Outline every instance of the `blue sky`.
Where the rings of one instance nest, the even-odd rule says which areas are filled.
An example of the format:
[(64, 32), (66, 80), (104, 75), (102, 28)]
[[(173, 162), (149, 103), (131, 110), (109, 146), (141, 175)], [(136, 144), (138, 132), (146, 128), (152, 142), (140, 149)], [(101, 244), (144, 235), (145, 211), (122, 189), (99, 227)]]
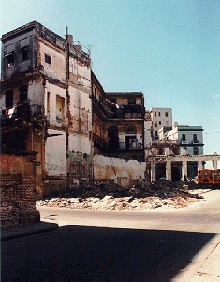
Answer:
[(67, 25), (69, 33), (73, 34), (74, 40), (78, 40), (83, 44), (91, 47), (91, 51), (94, 71), (106, 91), (143, 91), (145, 98), (145, 107), (171, 107), (173, 111), (173, 121), (177, 121), (181, 124), (200, 125), (204, 127), (204, 153), (208, 154), (217, 151), (220, 155), (220, 20), (220, 0), (196, 0), (192, 1), (172, 0), (86, 0), (75, 1), (69, 0), (32, 0), (6, 1), (0, 0), (0, 35), (32, 20), (36, 20), (63, 37)]

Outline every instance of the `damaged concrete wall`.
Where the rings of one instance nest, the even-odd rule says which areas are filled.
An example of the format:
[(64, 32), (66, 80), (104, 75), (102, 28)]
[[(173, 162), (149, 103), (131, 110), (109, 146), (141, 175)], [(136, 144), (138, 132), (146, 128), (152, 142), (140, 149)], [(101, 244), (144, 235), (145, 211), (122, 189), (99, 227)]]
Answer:
[(39, 65), (42, 65), (44, 68), (44, 74), (49, 77), (53, 79), (57, 79), (65, 84), (66, 80), (66, 60), (65, 51), (58, 48), (54, 45), (47, 41), (43, 40), (40, 37), (38, 38), (39, 42), (39, 50), (40, 58)]
[(66, 176), (66, 136), (65, 132), (60, 132), (59, 130), (49, 129), (48, 128), (48, 133), (49, 135), (45, 142), (45, 170), (47, 175), (50, 176)]
[(0, 169), (1, 173), (0, 175), (1, 203), (1, 223), (2, 227), (15, 226), (15, 225), (35, 223), (35, 222), (39, 222), (40, 218), (39, 212), (36, 209), (35, 203), (36, 199), (36, 192), (35, 185), (36, 181), (35, 160), (35, 155), (31, 154), (21, 155), (13, 155), (1, 154)]
[(93, 161), (94, 159), (94, 180), (96, 181), (100, 181), (113, 180), (118, 183), (124, 186), (132, 185), (133, 182), (138, 181), (145, 179), (146, 163), (144, 162), (139, 162), (135, 160), (131, 160), (127, 161), (123, 159), (117, 158), (106, 157), (101, 155), (95, 155)]

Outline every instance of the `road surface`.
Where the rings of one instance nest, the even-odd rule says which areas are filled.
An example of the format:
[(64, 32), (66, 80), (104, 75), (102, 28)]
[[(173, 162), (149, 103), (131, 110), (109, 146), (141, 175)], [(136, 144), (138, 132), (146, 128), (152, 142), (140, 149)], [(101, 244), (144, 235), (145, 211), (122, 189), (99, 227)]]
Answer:
[(74, 281), (188, 281), (192, 278), (203, 281), (218, 281), (220, 277), (219, 271), (220, 219), (220, 191), (213, 191), (207, 194), (207, 200), (198, 205), (176, 211), (123, 212), (119, 211), (103, 212), (84, 210), (68, 210), (63, 208), (59, 209), (40, 207), (41, 220), (58, 223), (61, 227), (55, 231), (10, 241), (2, 243), (2, 281), (12, 281), (16, 279), (34, 281), (34, 277), (40, 281), (60, 281), (65, 280)]

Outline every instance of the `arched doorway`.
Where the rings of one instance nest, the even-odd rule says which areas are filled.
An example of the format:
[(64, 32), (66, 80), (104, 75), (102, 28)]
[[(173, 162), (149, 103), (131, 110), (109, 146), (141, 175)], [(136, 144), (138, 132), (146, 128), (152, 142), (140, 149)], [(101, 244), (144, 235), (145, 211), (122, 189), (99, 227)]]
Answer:
[(119, 142), (118, 131), (118, 127), (116, 126), (110, 126), (108, 129), (108, 148), (111, 149), (118, 149), (119, 147)]

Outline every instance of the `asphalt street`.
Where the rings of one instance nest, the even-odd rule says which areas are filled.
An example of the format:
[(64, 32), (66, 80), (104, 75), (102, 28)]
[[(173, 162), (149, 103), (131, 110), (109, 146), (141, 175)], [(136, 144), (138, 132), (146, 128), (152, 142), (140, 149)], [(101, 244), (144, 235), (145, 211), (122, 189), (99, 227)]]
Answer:
[(64, 281), (156, 281), (190, 281), (183, 275), (187, 273), (196, 274), (201, 278), (216, 279), (207, 281), (216, 281), (220, 279), (217, 273), (204, 273), (201, 264), (207, 262), (211, 265), (216, 265), (216, 261), (212, 262), (209, 254), (213, 253), (219, 244), (220, 208), (219, 202), (220, 198), (220, 191), (213, 191), (207, 196), (207, 201), (197, 206), (179, 211), (133, 212), (102, 212), (85, 210), (81, 211), (62, 209), (40, 208), (41, 220), (48, 222), (56, 222), (61, 227), (54, 231), (39, 234), (2, 243), (2, 281)]

